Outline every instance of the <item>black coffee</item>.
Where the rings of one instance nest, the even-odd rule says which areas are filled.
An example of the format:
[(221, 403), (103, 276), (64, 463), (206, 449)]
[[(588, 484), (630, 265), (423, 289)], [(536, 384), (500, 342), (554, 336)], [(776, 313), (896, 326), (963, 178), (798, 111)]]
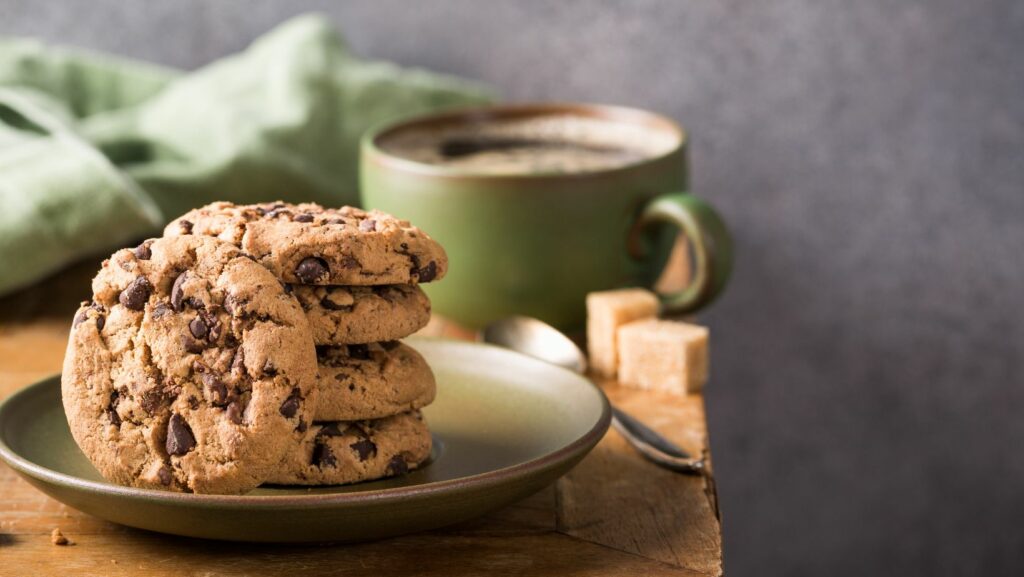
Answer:
[(383, 149), (392, 154), (418, 162), (489, 174), (570, 173), (594, 171), (624, 166), (671, 151), (676, 143), (675, 136), (641, 126), (570, 115), (551, 115), (518, 120), (497, 120), (471, 124), (467, 123), (428, 129), (411, 128), (385, 138), (380, 143)]

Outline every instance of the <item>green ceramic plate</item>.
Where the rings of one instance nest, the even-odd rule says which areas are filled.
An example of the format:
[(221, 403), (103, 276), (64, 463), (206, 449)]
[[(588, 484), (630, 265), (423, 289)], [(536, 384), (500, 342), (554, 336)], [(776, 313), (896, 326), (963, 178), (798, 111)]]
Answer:
[(603, 394), (587, 380), (571, 372), (513, 352), (480, 344), (415, 338), (409, 341), (428, 359), (438, 378), (438, 399), (423, 411), (434, 434), (435, 448), (429, 465), (396, 479), (345, 486), (314, 488), (264, 487), (243, 496), (192, 495), (116, 486), (103, 480), (73, 442), (64, 418), (57, 375), (20, 390), (0, 405), (0, 458), (41, 491), (78, 510), (124, 525), (185, 536), (243, 541), (352, 541), (373, 539), (436, 528), (467, 520), (509, 504), (540, 490), (573, 467), (602, 437), (610, 422), (609, 406)]

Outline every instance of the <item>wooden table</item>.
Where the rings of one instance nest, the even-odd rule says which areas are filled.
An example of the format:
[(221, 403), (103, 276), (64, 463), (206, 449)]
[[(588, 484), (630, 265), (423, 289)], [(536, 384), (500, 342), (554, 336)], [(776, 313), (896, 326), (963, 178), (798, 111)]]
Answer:
[[(721, 526), (713, 475), (693, 476), (668, 472), (645, 461), (612, 430), (576, 469), (550, 487), (519, 503), (475, 521), (444, 529), (371, 543), (351, 545), (281, 545), (225, 543), (174, 537), (123, 527), (85, 515), (43, 495), (0, 463), (0, 576), (141, 575), (184, 577), (194, 575), (476, 575), (666, 575), (717, 576), (722, 574)], [(88, 279), (97, 267), (93, 261), (0, 302), (0, 398), (60, 370), (72, 311), (88, 288)], [(609, 398), (691, 452), (709, 456), (703, 399), (697, 395), (684, 398), (620, 388), (614, 383), (603, 384)], [(70, 546), (54, 546), (49, 537), (57, 527), (74, 543)]]

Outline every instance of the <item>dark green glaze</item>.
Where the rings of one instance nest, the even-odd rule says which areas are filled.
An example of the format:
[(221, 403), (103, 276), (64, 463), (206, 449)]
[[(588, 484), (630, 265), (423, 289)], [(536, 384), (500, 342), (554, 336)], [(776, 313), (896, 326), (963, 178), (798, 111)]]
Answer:
[(412, 340), (433, 367), (438, 379), (438, 398), (424, 412), (434, 434), (436, 446), (430, 464), (401, 478), (339, 487), (264, 487), (244, 496), (193, 495), (122, 487), (104, 482), (75, 445), (68, 430), (60, 400), (59, 378), (55, 376), (25, 388), (0, 403), (0, 458), (41, 491), (81, 511), (125, 525), (184, 536), (243, 541), (353, 541), (375, 539), (445, 526), (476, 517), (521, 499), (546, 486), (573, 467), (602, 438), (611, 420), (607, 399), (591, 382), (569, 371), (512, 352), (485, 345), (438, 340)]
[[(363, 140), (361, 171), (362, 205), (387, 211), (412, 221), (441, 243), (449, 254), (450, 270), (443, 281), (425, 286), (436, 311), (465, 325), (478, 328), (495, 319), (519, 313), (536, 317), (565, 329), (580, 327), (585, 316), (584, 297), (588, 292), (626, 286), (652, 286), (663, 267), (678, 226), (689, 236), (698, 265), (694, 283), (680, 294), (662, 295), (667, 313), (689, 312), (708, 304), (724, 287), (731, 265), (731, 241), (724, 225), (710, 205), (691, 195), (680, 194), (687, 189), (685, 133), (668, 119), (638, 110), (590, 105), (524, 105), (478, 109), (419, 118), (370, 132)], [(443, 124), (466, 118), (522, 117), (568, 112), (632, 122), (677, 135), (678, 145), (667, 154), (616, 169), (570, 174), (484, 175), (460, 172), (456, 169), (419, 163), (389, 155), (374, 144), (383, 135), (413, 125)]]

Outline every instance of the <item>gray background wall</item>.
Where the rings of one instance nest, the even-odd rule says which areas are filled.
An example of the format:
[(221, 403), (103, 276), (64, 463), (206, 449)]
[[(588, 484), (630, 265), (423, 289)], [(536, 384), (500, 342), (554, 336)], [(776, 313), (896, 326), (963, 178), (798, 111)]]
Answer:
[(147, 3), (110, 0), (37, 2), (1, 0), (0, 33), (32, 35), (191, 69), (236, 49), (290, 15), (312, 9), (330, 13), (360, 54), (482, 79), (498, 87), (509, 99), (582, 99), (649, 107), (684, 121), (693, 136), (694, 189), (719, 205), (736, 232), (740, 259), (732, 288), (705, 318), (714, 331), (713, 380), (708, 394), (711, 430), (725, 518), (726, 569), (732, 575), (901, 575), (1024, 574), (1024, 264), (1024, 3), (1005, 0), (858, 0), (746, 0), (520, 3), (458, 1), (369, 3), (198, 1)]

